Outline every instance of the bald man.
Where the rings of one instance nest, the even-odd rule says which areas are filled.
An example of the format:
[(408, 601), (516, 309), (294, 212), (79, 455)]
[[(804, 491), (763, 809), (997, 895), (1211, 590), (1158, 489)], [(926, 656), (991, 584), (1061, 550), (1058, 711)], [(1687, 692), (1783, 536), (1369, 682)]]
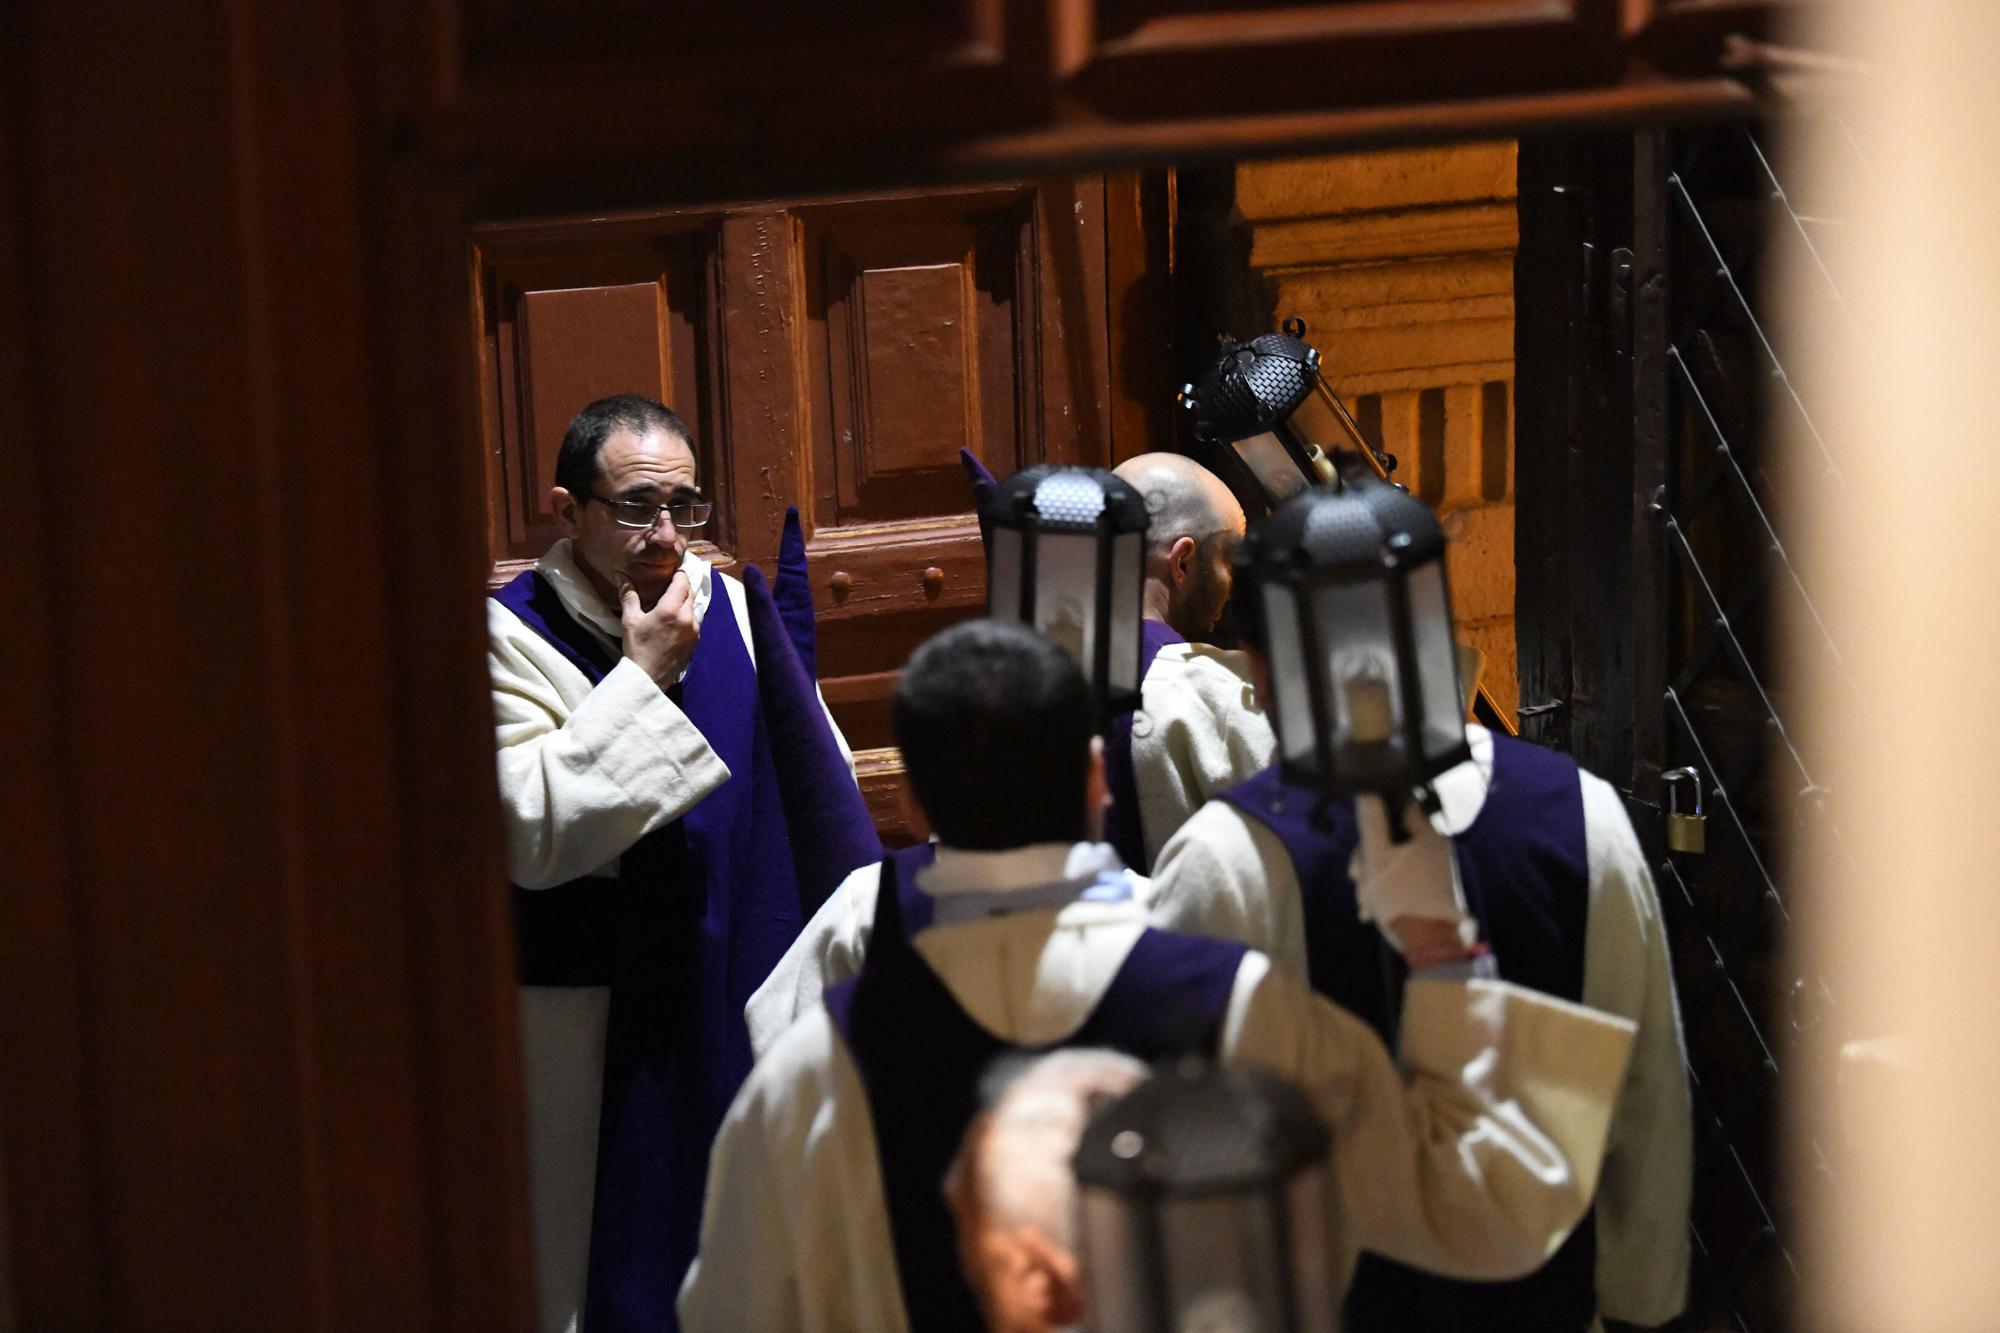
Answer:
[(1105, 1048), (1071, 1048), (1032, 1058), (1006, 1060), (988, 1074), (984, 1090), (988, 1105), (969, 1129), (943, 1186), (957, 1227), (960, 1261), (992, 1333), (1045, 1333), (1081, 1323), (1085, 1317), (1085, 1292), (1076, 1239), (1076, 1184), (1072, 1163), (1089, 1119), (1150, 1076), (1148, 1066), (1129, 1055)]
[(1114, 472), (1145, 495), (1151, 521), (1145, 585), (1141, 705), (1131, 716), (1115, 720), (1106, 741), (1106, 766), (1113, 803), (1106, 818), (1106, 837), (1130, 867), (1147, 873), (1169, 838), (1212, 795), (1254, 775), (1275, 760), (1275, 738), (1257, 700), (1246, 655), (1196, 642), (1212, 633), (1231, 592), (1230, 560), (1246, 531), (1245, 514), (1226, 485), (1206, 468), (1176, 453), (1148, 453), (1119, 465)]
[[(1230, 558), (1246, 532), (1245, 514), (1225, 484), (1207, 469), (1177, 454), (1149, 453), (1128, 460), (1114, 471), (1146, 497), (1150, 517), (1140, 708), (1113, 721), (1103, 744), (1109, 802), (1102, 835), (1125, 865), (1144, 875), (1172, 835), (1211, 797), (1249, 779), (1276, 761), (1275, 738), (1255, 693), (1246, 654), (1189, 641), (1211, 633), (1231, 592)], [(745, 1006), (752, 1047), (760, 1056), (796, 1018), (819, 1008), (825, 990), (859, 973), (872, 927), (877, 870), (864, 866), (828, 898)]]

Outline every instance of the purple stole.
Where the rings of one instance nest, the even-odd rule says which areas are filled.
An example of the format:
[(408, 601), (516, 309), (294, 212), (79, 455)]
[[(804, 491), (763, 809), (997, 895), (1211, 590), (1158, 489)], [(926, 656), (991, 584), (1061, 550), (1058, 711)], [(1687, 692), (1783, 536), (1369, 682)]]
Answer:
[(983, 547), (990, 559), (990, 522), (986, 512), (988, 501), (997, 488), (997, 479), (972, 450), (961, 446), (959, 457), (970, 487)]
[(808, 679), (817, 680), (815, 618), (804, 539), (797, 507), (792, 505), (786, 510), (777, 559), (777, 573), (771, 584), (771, 595)]
[[(1564, 999), (1581, 1000), (1588, 903), (1588, 872), (1579, 770), (1572, 759), (1543, 747), (1495, 734), (1493, 780), (1478, 816), (1453, 844), (1465, 896), (1504, 979)], [(1218, 796), (1270, 828), (1284, 844), (1299, 876), (1310, 979), (1313, 988), (1387, 1036), (1393, 1017), (1381, 970), (1377, 928), (1358, 919), (1349, 863), (1358, 839), (1350, 802), (1289, 783), (1276, 766)], [(1507, 1333), (1527, 1329), (1582, 1333), (1595, 1317), (1595, 1246), (1589, 1215), (1544, 1266), (1523, 1279), (1502, 1283), (1459, 1282), (1428, 1274), (1364, 1253), (1348, 1296), (1345, 1326), (1353, 1333)]]
[[(1132, 757), (1132, 735), (1135, 713), (1141, 709), (1120, 714), (1111, 721), (1105, 749), (1106, 784), (1112, 799), (1104, 821), (1104, 840), (1112, 845), (1126, 865), (1144, 872), (1150, 872)], [(1169, 645), (1188, 641), (1165, 623), (1147, 617), (1142, 623), (1142, 643), (1138, 675), (1142, 683), (1161, 649)]]
[(941, 1190), (945, 1175), (980, 1104), (980, 1082), (998, 1057), (1072, 1046), (1105, 1046), (1151, 1061), (1191, 1052), (1214, 1055), (1245, 947), (1232, 943), (1147, 929), (1142, 933), (1098, 1003), (1076, 1032), (1047, 1048), (1020, 1048), (990, 1033), (970, 1016), (912, 945), (913, 927), (902, 918), (905, 900), (921, 892), (907, 881), (922, 859), (897, 853), (885, 858), (869, 949), (861, 973), (828, 991), (824, 1003), (858, 1070), (869, 1106), (903, 1299), (912, 1330), (978, 1329), (984, 1326), (974, 1295), (962, 1276), (954, 1224)]
[[(757, 661), (754, 666), (733, 612), (727, 582), (717, 572), (697, 648), (685, 678), (668, 692), (728, 767), (731, 777), (675, 823), (647, 835), (621, 856), (618, 878), (585, 877), (548, 890), (514, 890), (521, 982), (528, 985), (610, 986), (611, 995), (584, 1324), (598, 1333), (677, 1328), (674, 1299), (697, 1246), (710, 1143), (752, 1060), (742, 1008), (816, 908), (847, 873), (882, 856), (872, 825), (761, 574), (752, 567), (743, 577)], [(614, 656), (564, 609), (552, 586), (530, 570), (493, 595), (596, 683), (617, 664)]]

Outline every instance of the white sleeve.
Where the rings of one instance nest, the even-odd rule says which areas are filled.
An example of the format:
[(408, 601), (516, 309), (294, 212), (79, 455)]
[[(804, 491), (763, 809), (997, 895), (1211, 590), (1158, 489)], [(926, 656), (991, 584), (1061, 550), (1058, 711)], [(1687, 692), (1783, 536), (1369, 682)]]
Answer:
[(754, 1056), (760, 1060), (782, 1034), (803, 1014), (819, 1006), (827, 989), (859, 973), (870, 937), (881, 871), (879, 861), (850, 873), (820, 907), (745, 1006), (745, 1017)]
[(645, 834), (674, 821), (730, 777), (727, 768), (694, 725), (641, 668), (624, 658), (570, 710), (543, 663), (527, 629), (506, 609), (493, 602), (489, 609), (489, 667), (498, 751), (498, 776), (512, 883), (531, 889), (547, 888), (602, 869)]
[(1228, 1063), (1268, 1069), (1303, 1087), (1332, 1130), (1335, 1169), (1349, 1244), (1449, 1276), (1479, 1279), (1515, 1278), (1540, 1266), (1581, 1218), (1596, 1183), (1608, 1120), (1630, 1049), (1632, 1024), (1502, 983), (1413, 981), (1405, 989), (1400, 1073), (1371, 1029), (1252, 953), (1239, 973), (1223, 1045)]
[(1135, 715), (1132, 739), (1133, 774), (1148, 859), (1154, 866), (1165, 844), (1207, 799), (1259, 772), (1275, 759), (1275, 740), (1247, 678), (1231, 669), (1216, 650), (1197, 645), (1181, 650), (1188, 656), (1157, 660), (1142, 688), (1142, 714)]
[(1596, 1207), (1596, 1278), (1600, 1309), (1607, 1318), (1644, 1326), (1661, 1325), (1680, 1313), (1685, 1303), (1689, 1260), (1688, 1227), (1692, 1182), (1692, 1132), (1685, 1049), (1660, 906), (1643, 854), (1617, 792), (1587, 772), (1582, 777), (1590, 883), (1583, 1003), (1637, 1022), (1635, 1049), (1611, 1126)]
[(1154, 925), (1179, 932), (1237, 941), (1260, 951), (1299, 978), (1308, 976), (1301, 892), (1294, 866), (1282, 842), (1266, 826), (1225, 802), (1212, 800), (1197, 811), (1161, 849), (1153, 878), (1150, 915)]
[(708, 1333), (712, 1330), (767, 1330), (778, 1333), (805, 1328), (798, 1247), (785, 1201), (795, 1160), (785, 1152), (778, 1120), (785, 1089), (775, 1079), (761, 1078), (754, 1071), (731, 1107), (712, 1145), (698, 1254), (683, 1281), (677, 1302), (680, 1323), (691, 1333)]
[(815, 682), (814, 687), (830, 730), (853, 778), (858, 788), (858, 774), (853, 752), (824, 698), (823, 692)]
[(680, 1321), (688, 1333), (847, 1333), (852, 1330), (904, 1333), (907, 1328), (872, 1121), (858, 1073), (823, 1007), (795, 1025), (752, 1073), (726, 1117), (712, 1150), (698, 1257), (685, 1279), (677, 1302)]

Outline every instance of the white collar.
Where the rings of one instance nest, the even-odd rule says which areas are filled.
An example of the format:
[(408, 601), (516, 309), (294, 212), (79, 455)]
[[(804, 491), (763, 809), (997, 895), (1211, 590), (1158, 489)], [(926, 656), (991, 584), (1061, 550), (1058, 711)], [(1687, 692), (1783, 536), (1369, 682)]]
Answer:
[[(572, 616), (615, 645), (622, 642), (622, 625), (616, 609), (607, 605), (592, 586), (577, 560), (571, 539), (564, 537), (552, 545), (536, 564), (536, 570), (551, 584), (565, 608)], [(712, 567), (691, 549), (685, 553), (682, 566), (689, 578), (693, 597), (693, 615), (698, 626), (702, 622), (711, 594)]]
[(1086, 842), (1073, 844), (1046, 842), (998, 851), (974, 851), (936, 844), (934, 862), (917, 873), (914, 884), (922, 891), (941, 898), (957, 894), (980, 894), (1041, 887), (1060, 882), (1082, 884), (1124, 868), (1110, 844)]

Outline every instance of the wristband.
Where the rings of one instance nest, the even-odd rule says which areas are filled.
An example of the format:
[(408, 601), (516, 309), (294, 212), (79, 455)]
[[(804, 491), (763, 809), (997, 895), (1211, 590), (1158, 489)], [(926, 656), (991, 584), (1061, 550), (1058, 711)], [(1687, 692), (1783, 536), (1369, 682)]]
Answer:
[(1449, 962), (1436, 964), (1411, 970), (1410, 980), (1458, 982), (1499, 979), (1496, 960), (1489, 946), (1482, 942), (1471, 946), (1462, 958)]

